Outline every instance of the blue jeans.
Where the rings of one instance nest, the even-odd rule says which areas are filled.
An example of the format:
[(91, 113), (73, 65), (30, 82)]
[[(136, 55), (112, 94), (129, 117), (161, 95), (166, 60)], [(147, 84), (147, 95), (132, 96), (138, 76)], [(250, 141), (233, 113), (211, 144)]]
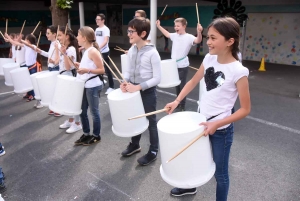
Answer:
[[(156, 87), (152, 87), (144, 91), (140, 91), (144, 108), (145, 109), (145, 113), (156, 111), (157, 96), (156, 93)], [(159, 143), (157, 126), (156, 115), (149, 115), (151, 116), (147, 116), (147, 118), (149, 121), (149, 128), (148, 126), (150, 141), (150, 151), (154, 151), (157, 152), (158, 150), (158, 145)], [(141, 134), (133, 137), (132, 138), (132, 144), (139, 145), (139, 142), (141, 138)]]
[(91, 88), (85, 88), (84, 90), (82, 102), (82, 107), (81, 105), (82, 112), (80, 115), (81, 120), (84, 134), (89, 136), (90, 132), (90, 129), (88, 117), (87, 112), (89, 105), (90, 107), (90, 113), (92, 114), (93, 122), (93, 135), (97, 137), (100, 136), (101, 123), (100, 118), (99, 105), (100, 93), (102, 89), (102, 85)]
[(217, 183), (216, 192), (216, 201), (226, 201), (227, 199), (229, 188), (229, 175), (228, 171), (229, 159), (230, 150), (233, 140), (234, 127), (232, 123), (227, 128), (219, 130), (216, 131), (213, 135), (209, 135), (212, 147), (213, 159), (216, 165), (216, 167), (215, 178)]
[(4, 177), (2, 172), (2, 168), (0, 166), (0, 185), (3, 184), (4, 180), (3, 182), (3, 177)]
[(48, 69), (50, 72), (53, 71), (59, 71), (59, 66), (55, 66), (57, 67), (48, 67)]
[[(30, 75), (36, 73), (37, 71), (37, 66), (38, 65), (34, 64), (30, 66), (26, 66), (29, 68), (27, 69), (31, 69), (29, 71)], [(26, 93), (30, 96), (31, 94), (34, 98), (35, 94), (33, 90), (30, 91)], [(32, 66), (37, 65), (34, 67)]]

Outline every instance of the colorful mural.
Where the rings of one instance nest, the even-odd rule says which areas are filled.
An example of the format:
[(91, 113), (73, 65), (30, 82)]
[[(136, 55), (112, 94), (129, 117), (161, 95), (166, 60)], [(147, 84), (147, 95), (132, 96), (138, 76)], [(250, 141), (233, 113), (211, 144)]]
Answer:
[(251, 60), (260, 61), (264, 57), (266, 62), (277, 63), (282, 64), (295, 65), (300, 66), (300, 13), (248, 13), (249, 19), (246, 28), (246, 34), (243, 59), (247, 60)]

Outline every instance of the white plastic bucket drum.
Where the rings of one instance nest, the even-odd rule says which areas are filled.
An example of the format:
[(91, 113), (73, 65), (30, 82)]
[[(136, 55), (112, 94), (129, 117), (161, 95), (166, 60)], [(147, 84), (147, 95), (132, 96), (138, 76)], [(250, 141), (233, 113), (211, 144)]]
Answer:
[(21, 50), (16, 50), (16, 63), (22, 64), (25, 63), (25, 48), (23, 47), (22, 46)]
[(122, 74), (123, 74), (130, 69), (130, 65), (129, 58), (127, 54), (122, 54), (121, 57), (121, 62)]
[(162, 60), (161, 63), (161, 81), (158, 85), (158, 87), (163, 88), (168, 88), (178, 86), (181, 82), (179, 78), (178, 70), (177, 67), (176, 60), (170, 59), (166, 59), (168, 60)]
[[(13, 83), (12, 78), (10, 72), (11, 71), (15, 69), (20, 68), (20, 65), (17, 63), (7, 63), (3, 65), (3, 69), (5, 80), (5, 85), (9, 86), (13, 86)], [(28, 69), (27, 70), (28, 72)]]
[(14, 92), (17, 93), (24, 93), (32, 90), (33, 88), (33, 86), (30, 78), (30, 74), (28, 68), (19, 68), (15, 69), (10, 71), (10, 72), (13, 83), (14, 88)]
[(40, 71), (42, 72), (38, 72), (30, 75), (30, 77), (33, 87), (35, 95), (34, 97), (36, 98), (34, 99), (41, 100), (41, 98), (38, 85), (36, 79), (36, 77), (42, 74), (43, 73), (47, 73), (50, 71)]
[(206, 183), (211, 179), (215, 172), (215, 164), (212, 157), (211, 145), (208, 137), (202, 137), (174, 159), (168, 163), (165, 163), (180, 150), (188, 144), (195, 138), (203, 132), (204, 128), (203, 126), (199, 126), (199, 123), (207, 121), (206, 119), (202, 114), (195, 112), (187, 112), (174, 113), (166, 116), (159, 120), (157, 124), (160, 144), (160, 148), (162, 164), (160, 167), (160, 172), (163, 180), (174, 187), (185, 188), (194, 188), (202, 185)]
[(73, 115), (77, 115), (81, 114), (82, 110), (81, 109), (82, 100), (84, 89), (85, 82), (75, 77), (64, 75), (58, 75), (57, 78), (56, 85), (54, 93), (53, 98), (49, 106), (49, 109), (57, 113), (70, 116)]
[(0, 75), (4, 76), (2, 75), (4, 75), (3, 69), (3, 65), (7, 63), (15, 63), (13, 59), (11, 58), (0, 58)]
[(135, 136), (144, 132), (148, 128), (149, 122), (147, 118), (145, 117), (133, 120), (129, 120), (127, 119), (138, 115), (145, 114), (145, 112), (142, 101), (141, 96), (139, 91), (132, 93), (123, 93), (120, 88), (111, 92), (107, 95), (112, 121), (112, 130), (115, 135), (122, 137), (130, 137)]
[(44, 73), (36, 77), (37, 82), (41, 98), (41, 104), (44, 106), (49, 106), (52, 100), (56, 84), (57, 76), (59, 73), (59, 71), (52, 71), (50, 72)]

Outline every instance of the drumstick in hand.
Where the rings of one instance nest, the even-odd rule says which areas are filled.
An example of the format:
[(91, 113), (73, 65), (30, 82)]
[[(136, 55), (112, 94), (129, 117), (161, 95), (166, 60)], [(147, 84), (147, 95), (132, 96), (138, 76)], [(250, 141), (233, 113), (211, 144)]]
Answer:
[(6, 26), (5, 33), (7, 33), (8, 29), (8, 19), (6, 19)]
[(119, 70), (111, 58), (108, 56), (109, 59), (116, 69), (119, 74), (123, 80), (126, 85), (127, 83), (121, 72)]
[(144, 117), (159, 113), (168, 111), (169, 110), (171, 109), (169, 108), (166, 108), (152, 112), (140, 115), (130, 118), (127, 120), (131, 120)]
[(200, 24), (200, 20), (199, 16), (197, 2), (196, 4), (196, 10), (197, 16), (198, 24)]
[(171, 161), (183, 152), (189, 147), (193, 144), (199, 139), (203, 136), (204, 136), (205, 131), (203, 131), (200, 135), (195, 138), (187, 145), (178, 152), (171, 158), (165, 163), (167, 163)]
[(23, 30), (26, 23), (26, 20), (24, 20), (24, 22), (20, 32), (20, 36), (21, 35)]
[(39, 25), (40, 24), (40, 20), (31, 34), (34, 35), (35, 31)]
[(72, 59), (65, 53), (63, 53), (58, 47), (59, 52), (61, 52), (61, 54), (62, 54), (68, 57), (68, 58), (74, 66), (77, 70), (78, 69)]
[(40, 31), (38, 39), (36, 48), (38, 48), (39, 43), (41, 35), (41, 31)]
[(192, 69), (193, 69), (197, 71), (198, 71), (198, 69), (194, 67), (190, 66), (188, 67)]

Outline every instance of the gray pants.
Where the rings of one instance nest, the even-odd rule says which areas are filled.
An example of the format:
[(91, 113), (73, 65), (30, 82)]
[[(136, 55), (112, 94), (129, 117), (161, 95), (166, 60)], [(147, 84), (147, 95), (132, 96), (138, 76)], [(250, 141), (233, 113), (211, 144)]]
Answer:
[[(181, 82), (180, 85), (176, 86), (176, 92), (177, 96), (178, 96), (185, 85), (186, 83), (187, 75), (188, 71), (188, 67), (183, 67), (185, 68), (178, 68), (179, 80), (180, 78)], [(182, 100), (178, 106), (183, 107), (184, 109), (186, 101), (186, 97), (183, 99)]]

